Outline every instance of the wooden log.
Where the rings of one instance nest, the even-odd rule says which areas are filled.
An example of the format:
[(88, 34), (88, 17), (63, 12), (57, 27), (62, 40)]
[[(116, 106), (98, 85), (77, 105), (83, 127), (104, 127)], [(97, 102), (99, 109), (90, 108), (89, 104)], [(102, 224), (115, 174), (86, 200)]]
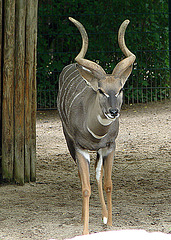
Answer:
[(2, 82), (2, 73), (1, 75), (2, 71), (1, 69), (2, 67), (1, 63), (2, 57), (2, 1), (0, 1), (0, 181), (2, 177), (2, 101), (1, 103), (2, 97), (2, 88), (1, 90)]
[(38, 0), (32, 0), (34, 5), (33, 13), (34, 13), (33, 19), (34, 37), (34, 43), (33, 48), (34, 56), (33, 60), (34, 60), (33, 65), (33, 69), (32, 88), (32, 98), (31, 115), (32, 123), (31, 127), (32, 131), (31, 140), (31, 181), (35, 181), (36, 179), (36, 118), (37, 100), (36, 81), (36, 75), (37, 57), (37, 18), (38, 4)]
[(36, 179), (36, 110), (37, 106), (36, 99), (36, 60), (37, 38), (37, 18), (38, 0), (27, 0), (26, 27), (26, 60), (25, 73), (26, 77), (25, 88), (25, 97), (26, 95), (25, 102), (25, 181), (30, 181), (28, 180), (35, 181)]
[(3, 1), (4, 5), (4, 36), (3, 45), (4, 43), (3, 50), (3, 95), (2, 110), (3, 108), (2, 117), (2, 172), (3, 178), (9, 181), (13, 179), (13, 174), (14, 152), (14, 135), (13, 126), (14, 119), (13, 115), (14, 101), (14, 63), (15, 41), (15, 0), (7, 0)]
[[(2, 91), (2, 107), (0, 106), (0, 110), (2, 109), (2, 126), (2, 165), (0, 159), (0, 173), (4, 179), (22, 184), (25, 182), (34, 181), (36, 180), (36, 106), (36, 58), (37, 36), (37, 18), (38, 0), (4, 0), (0, 2), (0, 39), (3, 35), (2, 41), (0, 40), (0, 64), (4, 65), (0, 67), (0, 81), (2, 81), (3, 89), (0, 89), (0, 94)], [(0, 152), (1, 150), (1, 140), (0, 142)], [(1, 56), (2, 50), (3, 48), (3, 53)]]
[(31, 155), (31, 115), (32, 95), (32, 87), (33, 67), (33, 56), (34, 58), (33, 49), (33, 43), (34, 41), (33, 36), (34, 32), (33, 23), (33, 4), (31, 0), (27, 0), (26, 13), (26, 46), (25, 53), (26, 51), (25, 62), (25, 112), (25, 181), (28, 182), (30, 181)]
[(15, 107), (14, 108), (14, 131), (15, 147), (14, 170), (14, 181), (20, 184), (24, 184), (24, 91), (25, 73), (24, 68), (25, 70), (25, 26), (26, 6), (26, 2), (22, 0), (16, 0), (16, 26), (15, 53), (15, 79), (14, 94), (15, 98), (14, 103)]

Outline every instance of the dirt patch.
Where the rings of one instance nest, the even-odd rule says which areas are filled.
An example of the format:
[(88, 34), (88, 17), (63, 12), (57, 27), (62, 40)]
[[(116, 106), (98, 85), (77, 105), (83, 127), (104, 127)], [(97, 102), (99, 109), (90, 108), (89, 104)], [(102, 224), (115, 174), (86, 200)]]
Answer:
[[(101, 220), (101, 209), (98, 196), (94, 168), (94, 161), (95, 155), (92, 153), (91, 170), (91, 181), (92, 195), (90, 201), (90, 232), (97, 232), (107, 230), (130, 229), (144, 229), (148, 231), (161, 231), (167, 233), (171, 233), (171, 200), (170, 196), (171, 190), (171, 101), (167, 102), (137, 105), (123, 107), (122, 113), (120, 119), (120, 132), (117, 140), (116, 155), (113, 168), (113, 193), (112, 197), (113, 203), (113, 227), (104, 227)], [(82, 226), (80, 222), (82, 201), (81, 196), (81, 188), (77, 172), (77, 167), (68, 152), (62, 131), (61, 124), (56, 111), (51, 111), (47, 112), (38, 112), (37, 117), (37, 182), (19, 186), (0, 185), (0, 239), (35, 239), (48, 239), (52, 238), (61, 239), (73, 237), (82, 233)]]

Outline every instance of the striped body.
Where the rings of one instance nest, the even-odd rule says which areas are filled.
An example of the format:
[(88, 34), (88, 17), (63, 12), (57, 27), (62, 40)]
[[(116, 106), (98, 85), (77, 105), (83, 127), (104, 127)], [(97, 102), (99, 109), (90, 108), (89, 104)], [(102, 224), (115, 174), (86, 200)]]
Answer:
[[(72, 156), (75, 161), (75, 148), (80, 148), (95, 151), (97, 151), (101, 148), (110, 147), (110, 145), (115, 145), (115, 139), (118, 133), (119, 125), (118, 118), (112, 124), (108, 124), (107, 119), (103, 119), (104, 123), (100, 119), (100, 112), (98, 115), (98, 111), (92, 111), (92, 107), (96, 104), (97, 93), (91, 88), (81, 76), (79, 72), (76, 67), (76, 64), (70, 64), (64, 68), (60, 75), (59, 82), (58, 105), (58, 109), (59, 113), (63, 126), (64, 133), (67, 141), (68, 147)], [(89, 118), (91, 118), (91, 125), (96, 125), (97, 131), (95, 137), (88, 127)], [(100, 106), (99, 107), (99, 112), (101, 111)], [(74, 150), (71, 145), (74, 145)], [(114, 148), (114, 146), (111, 147)]]
[(77, 64), (71, 64), (67, 66), (66, 66), (61, 73), (59, 79), (59, 90), (57, 102), (58, 104), (58, 110), (62, 121), (65, 127), (69, 130), (68, 126), (70, 125), (70, 121), (72, 112), (72, 107), (76, 105), (74, 104), (77, 103), (78, 105), (78, 100), (80, 103), (80, 101), (79, 97), (86, 91), (88, 87), (85, 82), (81, 77), (78, 71), (75, 66)]

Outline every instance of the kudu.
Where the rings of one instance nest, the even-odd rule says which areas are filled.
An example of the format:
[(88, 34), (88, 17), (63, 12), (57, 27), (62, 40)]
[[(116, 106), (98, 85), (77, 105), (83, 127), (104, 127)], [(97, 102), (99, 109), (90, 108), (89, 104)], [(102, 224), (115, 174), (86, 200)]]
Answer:
[[(94, 62), (86, 59), (84, 59), (88, 46), (88, 37), (85, 29), (81, 23), (70, 17), (69, 19), (76, 25), (82, 37), (82, 47), (80, 52), (75, 59), (76, 63), (71, 64), (65, 67), (61, 73), (59, 78), (58, 109), (63, 126), (63, 130), (66, 140), (68, 148), (72, 157), (78, 165), (78, 171), (82, 186), (83, 205), (82, 208), (82, 220), (84, 223), (83, 234), (88, 234), (89, 210), (89, 199), (91, 194), (91, 190), (89, 176), (89, 166), (90, 162), (89, 151), (97, 151), (97, 157), (95, 165), (100, 200), (102, 207), (102, 216), (104, 224), (112, 225), (112, 202), (111, 198), (112, 188), (112, 182), (111, 178), (115, 147), (115, 140), (118, 134), (119, 128), (119, 121), (118, 119), (122, 103), (123, 93), (122, 89), (127, 79), (131, 73), (133, 64), (136, 58), (134, 54), (129, 51), (125, 44), (124, 36), (126, 28), (129, 23), (129, 20), (125, 20), (120, 27), (118, 34), (118, 39), (119, 45), (126, 58), (118, 63), (111, 74), (107, 74), (101, 66)], [(104, 187), (107, 197), (107, 208), (104, 200), (102, 183), (103, 171), (104, 173)]]

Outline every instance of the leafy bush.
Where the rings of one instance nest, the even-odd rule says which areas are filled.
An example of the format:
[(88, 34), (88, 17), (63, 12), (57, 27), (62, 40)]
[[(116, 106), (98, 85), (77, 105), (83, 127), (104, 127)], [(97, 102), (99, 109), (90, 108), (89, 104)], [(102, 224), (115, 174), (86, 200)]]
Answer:
[[(56, 107), (57, 86), (59, 74), (64, 66), (72, 62), (80, 50), (81, 46), (81, 38), (79, 33), (75, 26), (67, 19), (70, 15), (82, 23), (85, 27), (89, 36), (89, 46), (86, 58), (97, 62), (105, 69), (107, 73), (111, 73), (114, 67), (123, 57), (117, 41), (117, 33), (120, 25), (126, 18), (131, 21), (127, 29), (125, 38), (127, 46), (137, 57), (133, 72), (125, 87), (125, 102), (141, 102), (152, 101), (168, 97), (169, 78), (168, 19), (168, 8), (167, 1), (161, 0), (144, 0), (146, 1), (132, 0), (123, 1), (117, 0), (99, 1), (75, 0), (71, 1), (63, 0), (59, 1), (55, 0), (39, 0), (38, 45), (38, 69), (37, 73), (38, 93), (38, 107)], [(55, 96), (51, 99), (51, 94)]]

